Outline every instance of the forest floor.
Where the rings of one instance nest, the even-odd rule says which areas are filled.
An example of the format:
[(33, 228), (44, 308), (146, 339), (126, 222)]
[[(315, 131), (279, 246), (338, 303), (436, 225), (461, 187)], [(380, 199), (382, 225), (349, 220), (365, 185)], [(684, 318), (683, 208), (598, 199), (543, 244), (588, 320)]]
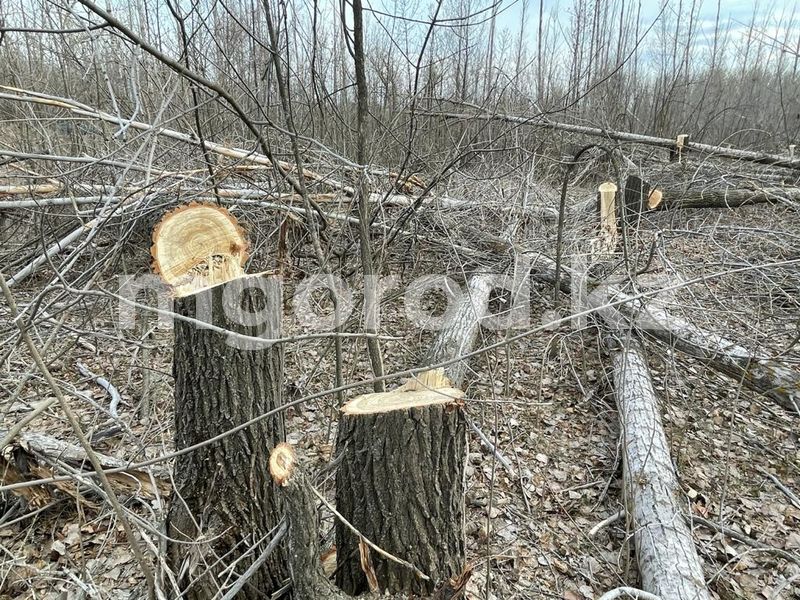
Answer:
[[(599, 331), (589, 323), (552, 326), (476, 357), (467, 376), (465, 410), (511, 465), (507, 468), (471, 431), (468, 464), (468, 560), (475, 567), (467, 598), (507, 600), (537, 598), (590, 599), (620, 585), (638, 585), (631, 533), (623, 516), (592, 535), (592, 528), (623, 509), (618, 418)], [(688, 511), (766, 545), (759, 549), (695, 524), (694, 536), (713, 598), (800, 598), (790, 582), (800, 580), (800, 510), (769, 475), (800, 495), (800, 448), (793, 415), (696, 361), (655, 343), (646, 346), (667, 435)], [(142, 580), (119, 523), (87, 486), (67, 486), (50, 497), (39, 512), (6, 493), (0, 523), (0, 598), (58, 599), (135, 597)], [(88, 433), (109, 429), (107, 392), (75, 371), (78, 360), (114, 383), (122, 394), (120, 415), (126, 429), (96, 442), (97, 451), (131, 462), (159, 456), (172, 450), (171, 330), (156, 329), (149, 338), (118, 330), (112, 303), (75, 322), (53, 346), (61, 349), (50, 363), (54, 376), (71, 392), (68, 399)], [(671, 283), (747, 265), (763, 265), (800, 256), (800, 211), (784, 206), (764, 205), (723, 211), (696, 210), (655, 212), (645, 220), (634, 245), (643, 265), (656, 230), (662, 240), (647, 276)], [(665, 297), (674, 312), (755, 350), (778, 354), (798, 368), (800, 349), (790, 346), (799, 328), (797, 304), (800, 274), (794, 269), (761, 269), (714, 277)], [(336, 399), (330, 396), (287, 411), (287, 436), (313, 474), (329, 463), (334, 451)], [(324, 343), (300, 342), (286, 347), (285, 394), (291, 400), (332, 387), (333, 361)], [(382, 343), (388, 369), (397, 371), (415, 366), (433, 335), (411, 326), (399, 297), (384, 304), (380, 331), (393, 338)], [(3, 403), (3, 430), (51, 395), (35, 369), (12, 403)], [(131, 496), (125, 502), (148, 526), (151, 545), (160, 549), (166, 499)], [(393, 269), (408, 259), (409, 275), (432, 272), (441, 259), (425, 248), (409, 246), (387, 263)], [(531, 323), (536, 324), (569, 314), (566, 306), (554, 308), (550, 288), (536, 284), (531, 293)], [(4, 390), (15, 390), (31, 367), (29, 356), (19, 349), (11, 353), (0, 374)], [(61, 412), (52, 406), (29, 429), (67, 441), (75, 441)], [(363, 345), (346, 344), (345, 381), (366, 380), (369, 370)], [(127, 249), (126, 268), (131, 273), (147, 271), (146, 232)], [(541, 234), (536, 246), (552, 255), (554, 228), (539, 223), (523, 235)], [(29, 301), (38, 289), (35, 279), (15, 289), (19, 302)], [(332, 514), (321, 513), (324, 549), (332, 544)], [(466, 227), (479, 231), (496, 213), (482, 218), (472, 214)], [(483, 345), (501, 341), (506, 332), (484, 332)], [(286, 310), (287, 333), (303, 332)], [(798, 558), (793, 564), (768, 548), (783, 549)], [(329, 477), (316, 484), (331, 495), (334, 481)], [(161, 464), (154, 471), (168, 480), (168, 464)], [(455, 234), (456, 242), (471, 242), (469, 235)], [(243, 218), (249, 232), (261, 230)], [(143, 400), (152, 408), (144, 415)]]

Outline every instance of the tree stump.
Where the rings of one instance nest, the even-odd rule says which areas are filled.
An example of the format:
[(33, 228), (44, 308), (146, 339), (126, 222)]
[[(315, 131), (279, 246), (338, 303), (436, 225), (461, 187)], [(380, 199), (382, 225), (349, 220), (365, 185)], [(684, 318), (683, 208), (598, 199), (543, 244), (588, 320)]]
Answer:
[[(380, 592), (428, 596), (436, 591), (447, 598), (447, 589), (463, 589), (470, 574), (465, 564), (465, 507), (466, 423), (459, 403), (463, 394), (457, 387), (462, 382), (468, 366), (466, 360), (459, 360), (441, 369), (426, 371), (393, 391), (360, 396), (345, 404), (340, 418), (337, 448), (342, 457), (336, 479), (337, 510), (364, 535), (384, 550), (409, 562), (429, 576), (427, 581), (417, 577), (412, 570), (373, 553), (374, 572)], [(489, 298), (493, 285), (491, 276), (477, 275), (470, 280), (469, 288), (454, 307), (449, 319), (422, 361), (423, 365), (432, 365), (454, 359), (471, 351), (480, 328), (480, 322), (487, 315)], [(337, 559), (336, 584), (353, 596), (370, 590), (360, 562), (358, 537), (340, 521), (336, 524)]]
[[(380, 590), (425, 596), (464, 571), (465, 540), (464, 519), (466, 428), (459, 406), (460, 391), (451, 387), (441, 371), (431, 371), (429, 377), (411, 381), (395, 391), (360, 396), (345, 404), (342, 410), (338, 446), (344, 456), (337, 475), (337, 509), (361, 532), (381, 548), (411, 563), (430, 576), (427, 582), (407, 568), (373, 553), (372, 559)], [(359, 560), (359, 539), (343, 523), (337, 522), (337, 585), (351, 596), (370, 590)]]
[[(249, 427), (175, 459), (175, 495), (170, 506), (168, 534), (177, 541), (169, 546), (169, 562), (176, 573), (185, 573), (186, 597), (198, 600), (212, 598), (245, 571), (269, 541), (271, 531), (280, 523), (282, 508), (268, 470), (269, 454), (273, 447), (285, 438), (284, 414), (280, 412)], [(229, 336), (179, 320), (175, 326), (174, 372), (176, 449), (182, 449), (215, 437), (255, 417), (280, 407), (283, 372), (282, 348), (278, 345), (258, 349), (241, 344)], [(245, 277), (178, 299), (175, 308), (177, 314), (196, 318), (209, 308), (213, 325), (247, 335), (257, 334), (253, 327), (246, 327), (225, 313), (233, 312), (230, 304), (224, 306), (229, 298), (239, 298), (249, 311), (265, 302), (280, 316), (280, 289), (278, 285), (263, 286), (263, 296), (254, 291), (260, 277)], [(253, 575), (237, 597), (247, 599), (263, 598), (264, 594), (281, 588), (289, 575), (284, 553), (279, 548)]]
[[(236, 588), (238, 599), (260, 599), (283, 587), (290, 576), (284, 550), (279, 547), (261, 563), (256, 563), (277, 530), (283, 508), (268, 469), (270, 451), (286, 437), (282, 411), (218, 440), (212, 439), (281, 406), (283, 370), (283, 347), (262, 341), (279, 337), (283, 298), (279, 281), (258, 275), (244, 276), (242, 268), (247, 255), (247, 242), (235, 219), (219, 206), (191, 203), (168, 213), (154, 229), (152, 253), (155, 269), (174, 290), (176, 314), (195, 320), (176, 320), (174, 334), (175, 448), (179, 450), (203, 443), (197, 450), (177, 456), (174, 469), (174, 493), (168, 515), (168, 562), (178, 577), (183, 599), (210, 600)], [(239, 578), (255, 563), (245, 582)]]

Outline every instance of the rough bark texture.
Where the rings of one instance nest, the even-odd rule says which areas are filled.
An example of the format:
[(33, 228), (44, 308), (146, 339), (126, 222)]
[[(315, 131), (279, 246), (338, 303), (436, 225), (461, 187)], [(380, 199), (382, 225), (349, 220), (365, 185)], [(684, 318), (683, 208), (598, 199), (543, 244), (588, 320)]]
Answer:
[(768, 187), (759, 189), (732, 188), (682, 191), (678, 189), (668, 189), (663, 191), (663, 200), (654, 210), (667, 210), (697, 208), (734, 208), (749, 205), (768, 203), (777, 203), (783, 200), (797, 202), (800, 198), (800, 188)]
[[(383, 592), (429, 595), (441, 584), (463, 572), (465, 564), (464, 506), (466, 442), (465, 421), (460, 411), (452, 405), (435, 405), (372, 415), (341, 416), (338, 446), (344, 458), (338, 470), (336, 488), (337, 510), (363, 534), (384, 550), (408, 561), (430, 577), (430, 581), (421, 580), (412, 571), (373, 552), (372, 559), (379, 586)], [(370, 590), (360, 565), (358, 538), (340, 522), (336, 525), (337, 565), (336, 584), (348, 594), (356, 595)]]
[(317, 517), (317, 503), (302, 472), (298, 469), (292, 475), (281, 492), (285, 501), (286, 513), (289, 523), (288, 552), (295, 598), (314, 600), (344, 600), (348, 597), (337, 589), (334, 585), (323, 573), (320, 560), (320, 550)]
[[(465, 568), (465, 511), (464, 507), (466, 444), (466, 424), (462, 413), (455, 404), (441, 404), (375, 414), (341, 416), (337, 446), (343, 457), (337, 475), (337, 509), (362, 533), (381, 548), (408, 561), (430, 577), (430, 581), (421, 580), (410, 570), (373, 553), (372, 559), (381, 591), (426, 595), (463, 575)], [(480, 321), (488, 312), (489, 295), (493, 287), (491, 278), (479, 275), (472, 278), (468, 290), (453, 309), (451, 317), (422, 361), (422, 365), (432, 365), (471, 352), (480, 327)], [(368, 583), (360, 565), (357, 537), (341, 523), (337, 523), (337, 585), (352, 596), (369, 590)], [(468, 364), (462, 360), (447, 366), (444, 370), (453, 387), (463, 383)]]
[(632, 518), (637, 561), (644, 590), (670, 600), (703, 600), (711, 599), (705, 586), (703, 573), (690, 531), (681, 513), (679, 487), (672, 463), (647, 365), (638, 346), (630, 344), (613, 352), (614, 383), (623, 437), (624, 458), (623, 470), (625, 493), (628, 511)]
[[(171, 543), (169, 549), (169, 562), (176, 573), (182, 573), (181, 583), (188, 588), (184, 597), (199, 600), (209, 599), (247, 570), (269, 540), (268, 533), (281, 521), (282, 507), (268, 471), (269, 453), (276, 443), (285, 439), (283, 414), (279, 413), (234, 434), (177, 458), (175, 465), (175, 492), (169, 512), (168, 533), (172, 538), (194, 544)], [(280, 346), (256, 347), (225, 335), (178, 320), (175, 325), (175, 345), (174, 362), (176, 449), (181, 449), (209, 439), (259, 415), (279, 407), (281, 402), (282, 370), (282, 351)], [(277, 282), (258, 277), (248, 277), (229, 282), (176, 301), (175, 311), (251, 337), (263, 332), (240, 324), (248, 314), (235, 310), (235, 305), (253, 311), (269, 306), (268, 337), (274, 337), (281, 314), (280, 288)], [(237, 597), (245, 599), (260, 598), (281, 587), (289, 576), (284, 552), (279, 547), (256, 572)], [(243, 290), (246, 285), (261, 285), (263, 291)], [(242, 556), (265, 538), (249, 555)]]

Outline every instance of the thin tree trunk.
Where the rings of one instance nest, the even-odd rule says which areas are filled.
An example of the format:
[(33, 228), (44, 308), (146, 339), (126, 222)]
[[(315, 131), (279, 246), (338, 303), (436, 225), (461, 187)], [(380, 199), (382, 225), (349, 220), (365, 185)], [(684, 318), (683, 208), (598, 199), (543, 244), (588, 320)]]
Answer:
[[(282, 507), (268, 472), (270, 450), (285, 437), (283, 413), (280, 413), (175, 459), (175, 494), (169, 511), (168, 534), (173, 541), (168, 548), (169, 563), (176, 574), (181, 574), (186, 599), (208, 600), (225, 591), (226, 581), (233, 581), (250, 566), (270, 539), (270, 533), (280, 522)], [(234, 338), (179, 320), (175, 324), (174, 366), (176, 449), (180, 450), (211, 439), (251, 419), (280, 407), (283, 370), (283, 352), (280, 346), (258, 348), (245, 346)], [(241, 334), (259, 335), (240, 323), (248, 310), (267, 313), (271, 332), (279, 330), (281, 299), (280, 284), (257, 276), (239, 278), (176, 300), (175, 313), (199, 319)], [(237, 597), (245, 599), (260, 599), (283, 586), (289, 575), (284, 551), (278, 548), (252, 575)]]
[[(357, 161), (364, 171), (360, 171), (357, 189), (359, 245), (364, 280), (365, 326), (366, 333), (374, 334), (367, 338), (367, 346), (373, 373), (376, 378), (383, 377), (384, 371), (381, 350), (379, 340), (373, 335), (377, 333), (377, 323), (374, 317), (377, 313), (379, 297), (370, 241), (369, 212), (369, 193), (366, 170), (367, 156), (366, 124), (368, 113), (368, 90), (366, 78), (363, 42), (364, 34), (362, 8), (361, 0), (353, 0), (354, 61), (355, 65), (357, 93)], [(385, 388), (382, 380), (378, 379), (373, 383), (374, 392), (383, 392)]]
[[(450, 119), (456, 119), (468, 121), (483, 120), (497, 120), (517, 124), (556, 130), (619, 141), (672, 149), (676, 148), (676, 140), (672, 139), (598, 128), (546, 120), (540, 116), (523, 117), (510, 115), (479, 113), (436, 112), (420, 113)], [(779, 155), (714, 145), (688, 141), (683, 152), (695, 151), (713, 156), (794, 169), (800, 169), (800, 158), (791, 158), (787, 155)]]

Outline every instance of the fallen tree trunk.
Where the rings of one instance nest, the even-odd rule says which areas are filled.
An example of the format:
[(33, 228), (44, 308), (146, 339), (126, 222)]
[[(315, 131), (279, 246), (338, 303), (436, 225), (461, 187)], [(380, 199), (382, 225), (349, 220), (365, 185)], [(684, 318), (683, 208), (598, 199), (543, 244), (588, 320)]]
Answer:
[[(681, 187), (664, 187), (652, 184), (636, 176), (629, 176), (624, 191), (624, 215), (626, 222), (633, 225), (643, 213), (658, 211), (688, 209), (730, 209), (761, 204), (774, 204), (800, 202), (800, 188), (775, 186), (758, 188), (753, 187), (688, 189)], [(575, 211), (586, 215), (594, 214), (596, 204), (592, 198), (576, 204)]]
[(655, 210), (691, 209), (696, 208), (735, 208), (743, 206), (767, 203), (773, 204), (788, 201), (796, 202), (800, 200), (800, 188), (792, 187), (766, 187), (762, 188), (725, 188), (681, 191), (680, 189), (668, 189), (662, 192), (662, 201), (656, 205)]
[(751, 205), (767, 203), (795, 202), (800, 201), (800, 188), (775, 186), (765, 187), (754, 187), (750, 186), (716, 188), (712, 187), (689, 189), (678, 186), (659, 186), (643, 180), (639, 177), (632, 175), (626, 180), (625, 193), (626, 215), (629, 221), (640, 213), (655, 210), (696, 209), (710, 208), (727, 209)]
[[(778, 361), (755, 354), (722, 336), (706, 331), (671, 313), (658, 301), (645, 302), (632, 300), (618, 308), (632, 325), (644, 335), (662, 342), (684, 353), (699, 359), (716, 370), (728, 376), (770, 399), (791, 412), (800, 415), (800, 373)], [(619, 292), (612, 295), (612, 299), (625, 299), (625, 295)]]
[[(122, 118), (91, 107), (71, 99), (43, 94), (37, 92), (0, 85), (0, 89), (8, 90), (15, 93), (0, 92), (0, 99), (58, 107), (78, 115), (93, 118), (135, 130), (153, 132), (158, 135), (193, 145), (201, 145), (205, 150), (219, 155), (270, 167), (275, 166), (291, 174), (297, 170), (295, 165), (282, 161), (273, 162), (265, 155), (247, 150), (228, 146), (200, 139), (193, 134), (189, 134), (162, 127), (157, 127), (147, 123)], [(305, 168), (302, 175), (310, 180), (325, 184), (352, 196), (354, 192), (352, 187)]]
[[(420, 111), (419, 114), (450, 119), (469, 120), (502, 121), (517, 124), (556, 130), (619, 141), (665, 148), (672, 150), (677, 149), (677, 140), (579, 125), (551, 121), (541, 116), (522, 117), (502, 114), (436, 112)], [(786, 155), (779, 155), (706, 144), (686, 140), (681, 147), (684, 152), (694, 150), (704, 154), (779, 167), (800, 169), (800, 160)]]
[[(442, 369), (427, 371), (393, 391), (357, 397), (343, 405), (337, 447), (342, 457), (336, 480), (337, 509), (356, 529), (383, 549), (409, 562), (429, 576), (428, 580), (421, 579), (412, 570), (375, 555), (372, 562), (380, 591), (427, 596), (461, 579), (465, 571), (465, 485), (466, 423), (459, 406), (462, 393), (458, 388), (467, 370), (467, 362), (460, 360)], [(488, 312), (489, 295), (493, 287), (490, 277), (477, 275), (470, 282), (468, 292), (460, 298), (444, 328), (422, 361), (423, 366), (451, 360), (470, 351), (477, 336), (481, 320)], [(336, 582), (347, 594), (356, 595), (371, 589), (360, 560), (359, 540), (348, 527), (339, 522), (336, 528), (337, 562)]]
[[(604, 319), (624, 328), (632, 326), (641, 333), (700, 360), (714, 369), (775, 402), (787, 410), (800, 415), (800, 373), (780, 362), (766, 356), (754, 354), (745, 348), (719, 335), (707, 331), (671, 313), (657, 301), (631, 297), (621, 292), (613, 286), (598, 283), (587, 278), (586, 283), (594, 290), (590, 295), (591, 307), (598, 309)], [(540, 255), (533, 260), (532, 275), (541, 281), (555, 285), (555, 268), (552, 259)], [(575, 274), (563, 271), (558, 284), (562, 291), (570, 294), (575, 284)], [(614, 302), (615, 306), (603, 307), (607, 302)]]
[(705, 585), (702, 567), (695, 548), (691, 533), (683, 517), (681, 509), (681, 492), (673, 466), (648, 368), (641, 350), (635, 342), (627, 342), (620, 347), (612, 349), (615, 391), (623, 439), (623, 471), (625, 498), (633, 532), (637, 561), (644, 591), (672, 600), (700, 600), (711, 599)]

